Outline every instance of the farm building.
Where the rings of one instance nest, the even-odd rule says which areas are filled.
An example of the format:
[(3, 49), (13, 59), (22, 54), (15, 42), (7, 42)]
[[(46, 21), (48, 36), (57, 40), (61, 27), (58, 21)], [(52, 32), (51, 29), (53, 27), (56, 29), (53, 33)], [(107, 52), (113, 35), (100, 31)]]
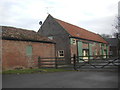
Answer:
[(96, 34), (87, 30), (71, 24), (55, 18), (53, 17), (49, 14), (48, 16), (38, 31), (39, 34), (47, 37), (55, 41), (56, 43), (56, 55), (59, 57), (64, 57), (66, 61), (66, 63), (70, 63), (70, 59), (75, 53), (78, 56), (86, 56), (84, 57), (82, 58), (84, 59), (88, 59), (87, 55), (88, 56), (89, 55), (93, 56), (94, 55), (108, 55), (109, 50), (108, 43), (108, 42), (103, 39), (99, 34)]
[(41, 57), (55, 57), (55, 43), (51, 40), (45, 37), (39, 35), (34, 31), (28, 30), (17, 28), (5, 26), (1, 26), (2, 28), (2, 69), (5, 70), (20, 68), (32, 68), (37, 67), (38, 63), (38, 59), (39, 55)]

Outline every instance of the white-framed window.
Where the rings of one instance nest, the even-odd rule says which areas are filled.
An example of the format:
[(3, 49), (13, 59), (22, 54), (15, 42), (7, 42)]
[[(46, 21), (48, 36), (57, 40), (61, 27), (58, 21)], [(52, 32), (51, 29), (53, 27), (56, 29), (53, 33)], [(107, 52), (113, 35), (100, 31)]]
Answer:
[(58, 57), (64, 57), (64, 50), (59, 50), (58, 53)]
[(76, 39), (73, 39), (73, 44), (76, 45)]
[(53, 40), (53, 36), (49, 36), (48, 38), (52, 40)]

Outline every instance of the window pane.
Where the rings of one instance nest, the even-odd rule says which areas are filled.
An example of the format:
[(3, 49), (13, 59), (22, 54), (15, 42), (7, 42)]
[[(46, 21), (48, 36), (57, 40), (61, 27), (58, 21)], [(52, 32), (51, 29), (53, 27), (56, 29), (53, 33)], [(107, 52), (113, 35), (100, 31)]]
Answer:
[(48, 38), (52, 40), (53, 40), (53, 36), (49, 36)]
[(58, 52), (58, 56), (60, 57), (64, 57), (64, 52), (65, 51), (61, 50), (59, 51)]
[(77, 40), (73, 39), (73, 44), (76, 45), (76, 41)]

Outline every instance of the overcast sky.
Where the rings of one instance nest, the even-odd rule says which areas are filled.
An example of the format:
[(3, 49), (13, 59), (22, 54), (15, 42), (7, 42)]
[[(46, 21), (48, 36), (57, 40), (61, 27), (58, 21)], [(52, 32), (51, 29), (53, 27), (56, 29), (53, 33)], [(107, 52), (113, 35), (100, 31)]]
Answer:
[(101, 33), (110, 34), (113, 32), (114, 32), (113, 26), (112, 26), (115, 22), (115, 17), (117, 16), (118, 12), (118, 4), (119, 0), (0, 0), (0, 13), (1, 11), (0, 18), (0, 25), (17, 27), (20, 28), (28, 29), (38, 31), (38, 30), (40, 26), (38, 23), (40, 22), (38, 21), (44, 21), (46, 18), (48, 14), (47, 13), (51, 14), (54, 17), (78, 26), (86, 29), (93, 32), (101, 34)]

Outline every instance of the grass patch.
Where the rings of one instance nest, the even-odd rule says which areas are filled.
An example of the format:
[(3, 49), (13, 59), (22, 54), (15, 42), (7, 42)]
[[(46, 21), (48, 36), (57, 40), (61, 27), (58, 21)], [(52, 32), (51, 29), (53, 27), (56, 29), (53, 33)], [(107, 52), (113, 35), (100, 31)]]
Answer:
[(2, 74), (23, 74), (36, 73), (42, 73), (55, 72), (63, 72), (68, 71), (72, 71), (74, 70), (70, 70), (58, 69), (24, 69), (20, 70), (11, 70), (3, 71)]

